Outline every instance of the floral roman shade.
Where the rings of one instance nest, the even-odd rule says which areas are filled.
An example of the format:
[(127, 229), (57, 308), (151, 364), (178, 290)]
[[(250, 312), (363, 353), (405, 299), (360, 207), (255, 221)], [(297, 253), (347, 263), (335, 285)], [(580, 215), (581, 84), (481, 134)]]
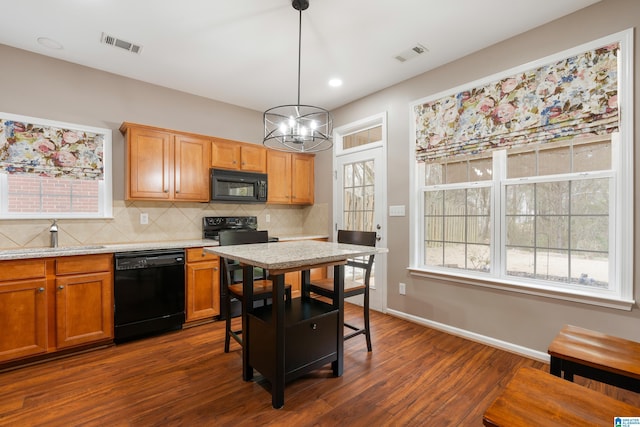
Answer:
[(416, 159), (421, 162), (435, 160), (458, 155), (476, 154), (494, 148), (502, 148), (537, 142), (549, 142), (584, 134), (601, 134), (613, 132), (618, 129), (618, 70), (619, 42), (592, 50), (534, 69), (499, 80), (486, 85), (457, 93), (414, 107), (416, 126)]
[(93, 180), (103, 180), (104, 168), (103, 164), (104, 144), (104, 135), (90, 132), (6, 119), (0, 116), (0, 173), (19, 174), (34, 174), (48, 177)]

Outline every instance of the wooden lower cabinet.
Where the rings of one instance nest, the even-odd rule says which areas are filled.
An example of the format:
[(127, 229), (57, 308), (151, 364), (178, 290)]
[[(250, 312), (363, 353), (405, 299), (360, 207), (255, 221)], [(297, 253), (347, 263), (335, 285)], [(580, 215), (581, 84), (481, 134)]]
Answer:
[[(43, 259), (35, 262), (7, 261), (0, 263), (0, 324), (2, 328), (0, 335), (0, 362), (47, 353), (47, 283)], [(27, 273), (31, 269), (31, 274)]]
[(56, 278), (56, 348), (61, 349), (102, 340), (113, 338), (113, 326), (112, 275), (106, 271), (98, 273), (70, 275)]
[(5, 261), (0, 262), (0, 323), (3, 329), (0, 339), (0, 363), (21, 359), (93, 344), (112, 342), (113, 335), (113, 254), (108, 254), (90, 255)]
[(220, 314), (220, 273), (219, 256), (203, 252), (203, 248), (190, 248), (186, 250), (186, 322), (198, 322), (209, 319)]

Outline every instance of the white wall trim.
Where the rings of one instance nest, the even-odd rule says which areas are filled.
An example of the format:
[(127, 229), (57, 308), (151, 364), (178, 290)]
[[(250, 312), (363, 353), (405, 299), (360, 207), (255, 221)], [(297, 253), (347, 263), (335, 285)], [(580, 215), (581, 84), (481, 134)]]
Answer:
[(549, 354), (535, 350), (515, 344), (472, 332), (467, 330), (462, 329), (416, 316), (392, 309), (387, 309), (387, 314), (447, 333), (464, 338), (503, 350), (540, 361), (548, 364), (550, 360)]

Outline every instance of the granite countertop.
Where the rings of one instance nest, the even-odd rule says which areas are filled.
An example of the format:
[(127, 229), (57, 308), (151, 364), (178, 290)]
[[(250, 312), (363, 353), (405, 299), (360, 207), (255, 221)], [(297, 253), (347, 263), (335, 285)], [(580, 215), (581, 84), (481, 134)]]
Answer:
[(69, 246), (61, 246), (56, 248), (44, 247), (30, 248), (0, 249), (0, 260), (8, 260), (65, 256), (99, 254), (105, 253), (126, 252), (147, 250), (178, 249), (193, 247), (215, 246), (219, 244), (216, 240), (202, 239), (195, 239), (193, 240), (185, 240), (116, 244)]
[(329, 263), (338, 263), (347, 259), (371, 254), (388, 252), (387, 248), (380, 248), (331, 242), (322, 242), (307, 239), (291, 241), (242, 245), (207, 247), (204, 251), (273, 271), (301, 269), (315, 265)]
[[(0, 248), (0, 260), (8, 260), (65, 256), (97, 254), (148, 250), (177, 249), (196, 247), (218, 246), (217, 240), (203, 239), (186, 240), (147, 242), (115, 244), (91, 244), (85, 245), (63, 246), (55, 248), (45, 247), (23, 248)], [(326, 238), (329, 236), (315, 235), (292, 235), (279, 237), (281, 242)]]

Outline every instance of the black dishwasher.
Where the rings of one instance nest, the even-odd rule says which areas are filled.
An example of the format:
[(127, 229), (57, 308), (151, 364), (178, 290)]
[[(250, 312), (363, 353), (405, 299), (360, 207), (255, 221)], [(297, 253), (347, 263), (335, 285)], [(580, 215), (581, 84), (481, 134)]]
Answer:
[(182, 329), (185, 318), (185, 255), (183, 250), (170, 250), (138, 251), (115, 253), (114, 284), (114, 331), (116, 343), (130, 340), (167, 331)]

